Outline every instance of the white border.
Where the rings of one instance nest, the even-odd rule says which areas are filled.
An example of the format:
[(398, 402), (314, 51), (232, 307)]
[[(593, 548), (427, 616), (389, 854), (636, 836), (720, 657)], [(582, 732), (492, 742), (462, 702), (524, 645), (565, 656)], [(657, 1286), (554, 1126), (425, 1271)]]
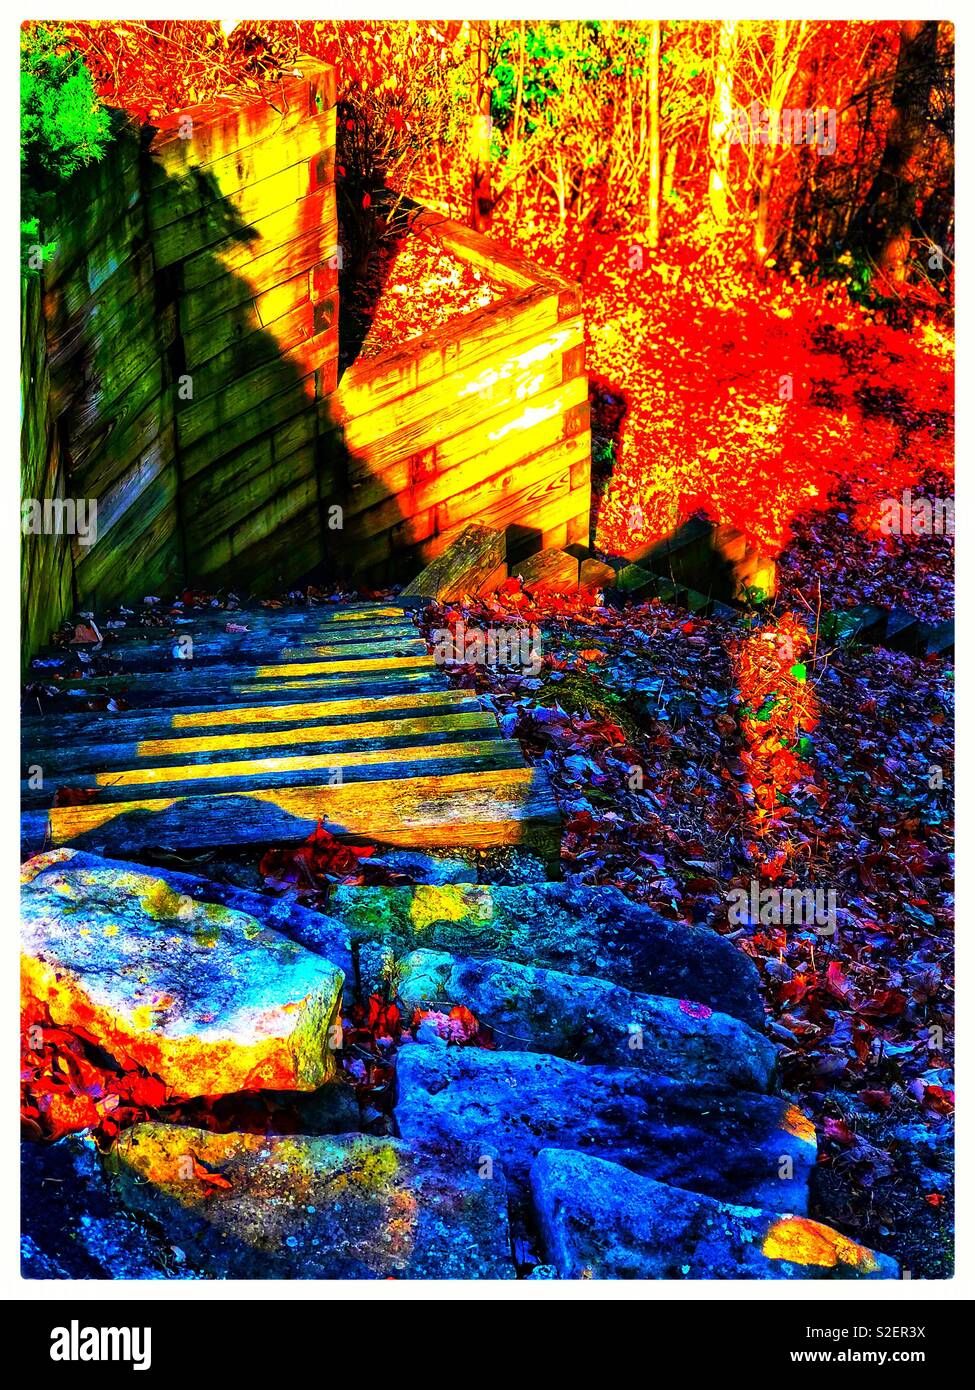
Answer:
[[(693, 1281), (675, 1283), (581, 1282), (454, 1283), (302, 1281), (157, 1282), (153, 1281), (22, 1281), (19, 1271), (19, 1140), (15, 1029), (11, 1021), (18, 1017), (17, 896), (19, 757), (16, 732), (19, 719), (19, 599), (19, 514), (19, 280), (19, 232), (10, 209), (1, 221), (4, 248), (2, 366), (5, 432), (11, 451), (4, 491), (10, 500), (2, 510), (0, 651), (8, 654), (0, 715), (0, 727), (10, 731), (3, 748), (3, 787), (11, 790), (0, 802), (0, 842), (4, 847), (5, 934), (2, 979), (4, 1058), (0, 1118), (0, 1298), (29, 1301), (139, 1299), (158, 1301), (207, 1300), (457, 1300), (768, 1301), (830, 1302), (959, 1300), (975, 1298), (975, 1242), (973, 1236), (972, 1104), (968, 1087), (972, 1049), (963, 1003), (972, 1001), (970, 923), (961, 919), (957, 944), (958, 975), (966, 982), (959, 1009), (958, 1070), (965, 1082), (958, 1134), (957, 1273), (952, 1281), (857, 1282)], [(975, 23), (958, 1), (938, 7), (939, 17), (955, 22), (957, 53), (957, 150), (966, 157), (960, 166), (967, 171), (975, 138), (967, 100), (969, 78), (974, 78), (967, 41)], [(8, 133), (19, 129), (19, 57), (16, 28), (22, 18), (55, 18), (55, 13), (34, 9), (4, 23), (3, 71)], [(605, 18), (716, 19), (729, 14), (722, 5), (682, 3), (659, 9), (622, 0)], [(970, 844), (972, 790), (971, 723), (959, 719), (957, 776), (959, 833)], [(833, 5), (811, 17), (822, 20), (886, 20), (916, 17), (917, 4), (858, 5), (855, 17), (847, 7)], [(379, 6), (362, 0), (354, 6), (356, 18), (429, 18), (422, 4), (393, 0)], [(598, 18), (601, 6), (542, 3), (530, 7), (534, 18)], [(971, 406), (963, 393), (958, 401), (958, 459), (972, 466)], [(19, 186), (18, 140), (11, 135), (1, 149), (9, 200), (15, 200)], [(71, 19), (119, 18), (113, 6), (67, 4), (52, 7), (58, 18)], [(959, 608), (968, 611), (975, 551), (960, 546), (958, 569)], [(963, 257), (957, 287), (964, 362), (972, 307)], [(972, 183), (963, 175), (957, 177), (958, 224), (967, 233)], [(971, 903), (973, 856), (960, 857), (958, 902)], [(957, 482), (960, 536), (969, 516), (969, 483), (962, 467)], [(170, 19), (204, 18), (196, 6), (174, 3), (161, 7)], [(749, 4), (747, 19), (781, 18), (783, 5)], [(491, 18), (521, 18), (524, 7), (505, 1), (491, 6)], [(965, 646), (956, 660), (966, 695), (970, 693), (971, 653)], [(436, 18), (470, 18), (464, 5), (437, 6)], [(267, 18), (266, 6), (233, 11), (242, 18)], [(324, 17), (300, 5), (288, 13), (299, 20)], [(159, 18), (157, 10), (147, 13), (119, 6), (127, 18)]]

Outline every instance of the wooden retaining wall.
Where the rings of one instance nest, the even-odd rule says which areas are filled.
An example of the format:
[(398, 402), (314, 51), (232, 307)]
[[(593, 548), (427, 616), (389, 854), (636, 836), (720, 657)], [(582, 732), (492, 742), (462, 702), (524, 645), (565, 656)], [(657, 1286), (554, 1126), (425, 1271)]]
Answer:
[(57, 251), (44, 273), (44, 307), (50, 353), (52, 409), (58, 424), (70, 492), (98, 503), (98, 541), (73, 553), (76, 599), (85, 608), (191, 583), (268, 586), (321, 560), (319, 418), (337, 375), (337, 226), (334, 183), (335, 82), (332, 68), (303, 61), (300, 74), (276, 83), (269, 98), (239, 95), (175, 114), (153, 130), (122, 121), (107, 158), (82, 172), (67, 188), (49, 236)]
[(59, 200), (56, 225), (41, 231), (57, 248), (43, 275), (43, 320), (25, 318), (25, 355), (33, 390), (31, 441), (24, 467), (24, 496), (41, 468), (53, 469), (69, 495), (97, 503), (97, 540), (86, 548), (73, 541), (25, 570), (26, 645), (31, 652), (71, 608), (96, 609), (188, 585), (268, 593), (318, 567), (358, 585), (409, 580), (473, 519), (507, 531), (511, 561), (535, 550), (589, 540), (590, 438), (580, 290), (447, 218), (420, 212), (415, 234), (430, 238), (503, 285), (504, 298), (373, 359), (355, 362), (338, 381), (339, 264), (335, 182), (335, 74), (328, 66), (302, 59), (299, 70), (262, 95), (240, 95), (177, 113), (151, 130), (119, 117), (109, 155), (74, 178)]
[(581, 293), (579, 289), (513, 255), (484, 236), (429, 211), (416, 220), (414, 233), (433, 240), (506, 287), (506, 297), (376, 358), (351, 364), (339, 383), (332, 412), (344, 428), (348, 476), (343, 557), (351, 573), (398, 579), (411, 577), (472, 520), (507, 531), (510, 560), (542, 548), (589, 541), (590, 453), (588, 387), (584, 363)]
[(21, 489), (26, 527), (21, 542), (21, 601), (22, 659), (25, 664), (70, 612), (73, 605), (73, 563), (70, 540), (62, 524), (56, 531), (33, 530), (32, 503), (40, 507), (42, 521), (45, 504), (67, 500), (64, 473), (54, 419), (50, 406), (50, 379), (46, 341), (43, 329), (40, 280), (33, 275), (22, 284), (21, 315)]

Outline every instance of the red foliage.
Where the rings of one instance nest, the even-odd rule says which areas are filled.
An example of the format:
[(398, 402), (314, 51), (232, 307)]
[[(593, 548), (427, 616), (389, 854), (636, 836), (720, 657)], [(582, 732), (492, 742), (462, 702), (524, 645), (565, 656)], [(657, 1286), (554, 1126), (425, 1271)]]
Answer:
[(307, 840), (298, 846), (268, 849), (260, 860), (259, 871), (269, 886), (278, 889), (286, 889), (295, 885), (316, 889), (326, 889), (333, 880), (356, 883), (363, 881), (359, 875), (361, 861), (374, 853), (373, 847), (352, 847), (337, 840), (320, 822)]
[(24, 1134), (31, 1139), (53, 1141), (70, 1133), (91, 1130), (100, 1146), (106, 1148), (121, 1130), (147, 1116), (166, 1102), (166, 1085), (129, 1059), (108, 1057), (95, 1039), (80, 1030), (68, 1031), (42, 1018), (28, 1021), (22, 1033), (21, 1117)]

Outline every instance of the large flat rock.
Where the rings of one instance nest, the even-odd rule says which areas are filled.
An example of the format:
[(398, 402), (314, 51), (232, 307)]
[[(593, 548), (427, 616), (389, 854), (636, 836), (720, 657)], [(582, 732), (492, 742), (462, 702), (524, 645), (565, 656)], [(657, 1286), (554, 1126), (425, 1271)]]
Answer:
[[(751, 960), (711, 929), (669, 921), (627, 898), (616, 889), (565, 882), (535, 882), (513, 886), (467, 883), (422, 884), (414, 887), (336, 887), (327, 913), (312, 911), (282, 898), (167, 869), (143, 870), (161, 878), (176, 893), (243, 912), (330, 960), (349, 977), (352, 969), (350, 945), (358, 945), (361, 978), (367, 992), (376, 987), (387, 955), (402, 956), (419, 947), (441, 949), (463, 957), (492, 957), (603, 979), (641, 993), (694, 1001), (761, 1028), (764, 1018), (757, 973)], [(108, 866), (128, 873), (134, 866), (77, 850), (76, 863), (87, 867)]]
[(415, 1044), (401, 1048), (398, 1058), (395, 1117), (402, 1139), (444, 1150), (462, 1142), (501, 1161), (515, 1184), (526, 1185), (531, 1164), (543, 1148), (560, 1147), (604, 1157), (660, 1181), (733, 1202), (745, 1202), (770, 1210), (805, 1214), (808, 1204), (808, 1179), (817, 1151), (814, 1127), (800, 1111), (780, 1098), (693, 1085), (642, 1070), (589, 1066), (543, 1054)]
[(829, 1227), (803, 1216), (767, 1213), (749, 1205), (734, 1205), (662, 1184), (611, 1162), (567, 1150), (545, 1149), (538, 1156), (531, 1169), (532, 1203), (541, 1234), (545, 1258), (564, 1279), (751, 1279), (898, 1278), (898, 1265), (889, 1257), (875, 1253)]
[(91, 855), (77, 863), (71, 850), (59, 850), (33, 858), (24, 866), (22, 897), (22, 964), (23, 1006), (27, 1022), (46, 1021), (90, 1035), (116, 1059), (135, 1062), (163, 1080), (176, 1098), (260, 1089), (313, 1091), (334, 1072), (343, 974), (333, 964), (244, 913), (178, 893), (165, 879), (152, 873), (100, 863)]
[[(688, 999), (760, 1027), (764, 1018), (757, 971), (748, 957), (711, 929), (666, 920), (611, 887), (593, 887), (568, 881), (507, 886), (484, 885), (424, 885), (413, 888), (338, 888), (330, 901), (330, 914), (342, 922), (351, 940), (383, 943), (398, 954), (422, 947), (441, 949), (460, 956), (489, 956), (601, 978), (641, 993)], [(309, 945), (315, 944), (310, 936), (301, 938)]]
[(499, 1045), (508, 1050), (545, 1052), (581, 1061), (639, 1068), (692, 1083), (764, 1091), (770, 1088), (777, 1052), (771, 1042), (748, 1025), (704, 1005), (666, 997), (641, 994), (603, 980), (496, 959), (459, 958), (444, 952), (420, 949), (399, 960), (397, 991), (405, 1004), (448, 1011), (452, 1005), (464, 1005), (493, 1030)]
[(481, 1177), (474, 1154), (468, 1163), (453, 1163), (395, 1140), (365, 1137), (278, 1137), (237, 1133), (219, 1134), (178, 1126), (146, 1122), (123, 1134), (116, 1148), (118, 1195), (129, 1208), (147, 1218), (184, 1252), (189, 1265), (209, 1277), (355, 1279), (514, 1278), (509, 1246), (505, 1179), (498, 1164), (489, 1177)]

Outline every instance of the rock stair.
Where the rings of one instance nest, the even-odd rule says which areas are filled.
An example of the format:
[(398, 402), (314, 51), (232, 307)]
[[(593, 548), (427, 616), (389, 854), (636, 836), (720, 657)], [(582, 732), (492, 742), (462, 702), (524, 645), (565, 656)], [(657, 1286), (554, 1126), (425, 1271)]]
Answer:
[[(80, 999), (104, 1046), (148, 1058), (173, 1092), (192, 1096), (195, 1071), (186, 1058), (216, 1050), (205, 1085), (247, 1073), (250, 1088), (286, 1083), (309, 1092), (299, 1133), (220, 1132), (163, 1116), (124, 1130), (102, 1166), (78, 1140), (66, 1141), (72, 1183), (86, 1192), (82, 1205), (104, 1214), (97, 1229), (130, 1275), (156, 1268), (175, 1250), (183, 1272), (210, 1277), (369, 1278), (728, 1278), (897, 1277), (896, 1265), (808, 1217), (808, 1178), (816, 1157), (816, 1132), (800, 1109), (774, 1093), (775, 1048), (763, 1034), (755, 966), (714, 931), (660, 919), (613, 889), (550, 881), (514, 886), (427, 883), (405, 888), (338, 888), (322, 913), (186, 875), (150, 870), (62, 847), (25, 866), (25, 978), (65, 1027)], [(348, 1061), (332, 1037), (338, 974), (362, 996), (383, 989), (417, 1025), (394, 1046), (395, 1081), (386, 1120), (366, 1102), (356, 1121), (317, 1098), (350, 1092)], [(80, 1241), (95, 1259), (94, 1235), (73, 1225), (52, 1233), (29, 1229), (30, 1271), (58, 1274), (64, 1242)], [(491, 1048), (447, 1041), (456, 1009), (469, 1010), (494, 1034)], [(260, 1010), (262, 1047), (255, 1053), (246, 1018)], [(55, 1158), (31, 1145), (30, 1170)], [(238, 953), (241, 987), (226, 987)]]

